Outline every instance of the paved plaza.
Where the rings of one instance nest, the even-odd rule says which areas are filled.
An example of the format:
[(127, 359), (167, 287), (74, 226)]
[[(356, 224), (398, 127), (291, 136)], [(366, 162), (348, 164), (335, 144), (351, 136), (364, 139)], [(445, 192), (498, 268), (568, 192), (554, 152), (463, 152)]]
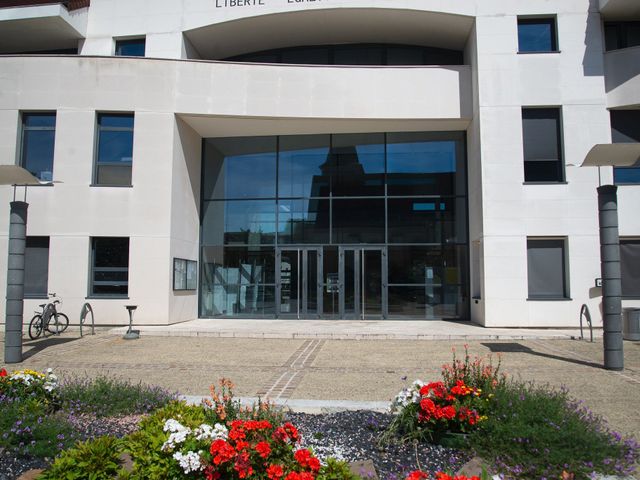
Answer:
[(333, 339), (311, 334), (306, 338), (253, 338), (186, 334), (154, 336), (143, 328), (141, 339), (125, 341), (116, 331), (102, 330), (94, 336), (79, 338), (77, 330), (66, 332), (60, 336), (24, 342), (24, 363), (14, 367), (40, 369), (51, 367), (62, 377), (107, 374), (158, 385), (192, 396), (205, 396), (211, 383), (222, 377), (231, 378), (237, 386), (235, 394), (245, 397), (265, 396), (300, 408), (322, 405), (338, 407), (342, 405), (381, 407), (395, 395), (405, 384), (417, 378), (429, 380), (438, 378), (441, 365), (451, 360), (453, 346), (460, 355), (466, 342), (472, 355), (492, 355), (494, 363), (500, 354), (503, 371), (515, 378), (568, 387), (573, 396), (584, 400), (589, 407), (607, 418), (615, 430), (640, 436), (640, 418), (636, 401), (640, 396), (640, 342), (625, 342), (625, 370), (621, 373), (602, 369), (602, 339), (597, 337), (594, 343), (570, 338), (567, 332), (551, 335), (552, 331), (544, 331), (518, 339), (511, 334), (482, 336), (484, 329), (462, 335), (460, 339), (438, 340), (387, 339)]

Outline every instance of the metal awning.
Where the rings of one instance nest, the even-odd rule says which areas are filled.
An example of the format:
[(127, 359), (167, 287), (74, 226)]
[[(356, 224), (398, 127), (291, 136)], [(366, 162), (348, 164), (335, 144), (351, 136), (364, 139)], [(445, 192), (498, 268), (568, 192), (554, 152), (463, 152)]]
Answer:
[(20, 186), (35, 185), (41, 185), (44, 183), (41, 182), (27, 170), (17, 165), (0, 165), (0, 185), (16, 185)]
[(592, 148), (581, 165), (581, 167), (590, 167), (613, 166), (621, 167), (640, 166), (640, 143), (617, 143), (613, 144), (597, 144)]

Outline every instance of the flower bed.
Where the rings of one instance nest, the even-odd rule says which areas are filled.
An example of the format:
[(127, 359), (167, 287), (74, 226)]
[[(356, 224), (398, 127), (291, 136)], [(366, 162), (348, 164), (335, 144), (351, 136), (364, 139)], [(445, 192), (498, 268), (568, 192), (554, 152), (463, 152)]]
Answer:
[(548, 387), (509, 381), (499, 373), (500, 363), (495, 367), (481, 358), (471, 359), (465, 345), (464, 360), (459, 360), (454, 356), (453, 363), (442, 367), (442, 380), (427, 383), (417, 380), (409, 387), (400, 392), (392, 404), (392, 411), (396, 416), (381, 439), (383, 443), (411, 439), (444, 443), (450, 434), (466, 434), (457, 444), (481, 455), (491, 463), (494, 469), (512, 479), (555, 478), (565, 477), (590, 478), (598, 474), (628, 475), (634, 472), (640, 456), (640, 447), (634, 439), (622, 439), (620, 435), (609, 431), (604, 421), (573, 402), (564, 390), (558, 391)]

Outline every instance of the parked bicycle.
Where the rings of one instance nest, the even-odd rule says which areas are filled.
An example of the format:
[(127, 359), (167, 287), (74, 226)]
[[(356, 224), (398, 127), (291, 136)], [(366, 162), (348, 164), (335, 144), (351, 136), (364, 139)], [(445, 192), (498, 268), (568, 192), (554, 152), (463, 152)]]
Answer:
[(41, 335), (46, 336), (47, 333), (54, 334), (59, 334), (65, 331), (69, 324), (69, 320), (67, 316), (56, 309), (62, 302), (54, 292), (47, 295), (52, 299), (49, 303), (41, 304), (42, 312), (36, 311), (34, 316), (31, 320), (29, 326), (29, 337), (35, 340)]

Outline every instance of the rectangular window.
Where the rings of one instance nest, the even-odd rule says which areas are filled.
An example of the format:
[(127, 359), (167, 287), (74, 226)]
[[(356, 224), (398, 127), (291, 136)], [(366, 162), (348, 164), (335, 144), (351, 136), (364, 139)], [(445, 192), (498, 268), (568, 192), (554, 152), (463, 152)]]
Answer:
[[(610, 110), (611, 122), (612, 143), (635, 143), (640, 142), (640, 110)], [(640, 184), (640, 163), (630, 167), (614, 167), (614, 184)]]
[(91, 241), (92, 250), (90, 295), (101, 296), (128, 296), (129, 247), (129, 238), (125, 237), (94, 237)]
[(528, 293), (529, 299), (564, 299), (569, 297), (568, 289), (565, 247), (566, 247), (566, 239), (547, 239), (527, 238), (528, 285)]
[(134, 114), (122, 114), (102, 113), (98, 115), (96, 155), (96, 162), (94, 184), (109, 186), (131, 186), (132, 176), (132, 163), (134, 120)]
[(146, 41), (144, 37), (140, 38), (123, 40), (116, 40), (115, 45), (115, 55), (118, 56), (145, 57), (145, 53)]
[(559, 108), (522, 108), (523, 134), (524, 160), (524, 172), (525, 182), (553, 183), (564, 181), (564, 165), (562, 151), (561, 112)]
[(537, 18), (518, 18), (518, 41), (520, 53), (534, 53), (557, 52), (558, 48), (556, 20), (555, 17), (539, 17)]
[(48, 288), (49, 247), (49, 237), (43, 236), (33, 237), (29, 236), (26, 240), (24, 283), (24, 294), (25, 298), (47, 298)]
[(626, 22), (605, 22), (604, 26), (605, 32), (605, 45), (606, 51), (610, 51), (638, 46), (640, 46), (640, 21), (630, 21)]
[(20, 162), (21, 166), (27, 170), (37, 178), (43, 181), (52, 181), (54, 153), (56, 120), (56, 112), (42, 112), (38, 113), (22, 113), (22, 128)]
[(621, 269), (622, 287), (622, 297), (640, 298), (640, 239), (620, 239), (620, 246)]
[(189, 260), (177, 258), (174, 258), (173, 290), (196, 290), (197, 282), (197, 262)]

